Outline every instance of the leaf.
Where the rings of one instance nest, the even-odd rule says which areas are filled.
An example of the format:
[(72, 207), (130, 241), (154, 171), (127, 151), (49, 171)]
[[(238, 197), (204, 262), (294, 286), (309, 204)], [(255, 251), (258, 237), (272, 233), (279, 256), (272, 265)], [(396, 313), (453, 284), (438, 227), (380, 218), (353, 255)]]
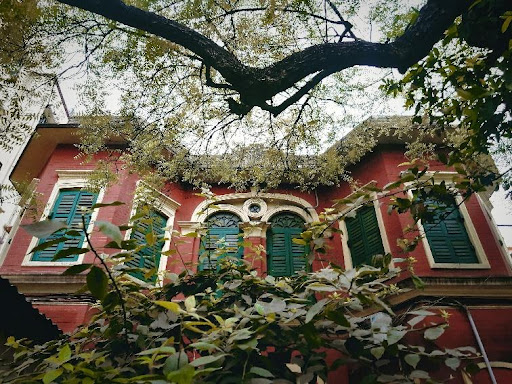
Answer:
[(502, 25), (501, 30), (502, 33), (505, 33), (509, 26), (512, 21), (512, 16), (507, 16), (509, 17), (505, 17), (505, 19)]
[(429, 379), (430, 377), (428, 373), (428, 372), (421, 370), (413, 370), (409, 376), (414, 379)]
[(93, 265), (91, 264), (86, 264), (88, 263), (84, 264), (74, 265), (66, 269), (62, 274), (63, 275), (75, 275), (80, 273), (88, 269)]
[(420, 355), (416, 354), (407, 354), (404, 358), (405, 362), (411, 366), (415, 369), (417, 366), (420, 360)]
[(328, 299), (322, 299), (313, 305), (309, 310), (306, 315), (305, 322), (307, 323), (311, 321), (317, 314), (323, 310)]
[(71, 350), (68, 344), (66, 344), (59, 352), (58, 356), (58, 360), (61, 362), (64, 362), (70, 359), (71, 357)]
[(58, 369), (46, 372), (42, 379), (44, 384), (48, 384), (52, 382), (56, 379), (62, 375), (63, 371), (62, 367)]
[(377, 360), (381, 358), (385, 351), (385, 348), (381, 346), (377, 347), (375, 347), (370, 349), (370, 352)]
[(46, 241), (38, 245), (31, 250), (30, 253), (33, 253), (42, 250), (46, 249), (56, 244), (58, 244), (66, 241), (70, 239), (66, 236), (62, 236), (52, 240)]
[(170, 356), (165, 360), (164, 365), (163, 371), (165, 375), (169, 374), (171, 372), (176, 371), (181, 368), (188, 364), (188, 356), (184, 351), (180, 351), (180, 352), (174, 354)]
[(95, 225), (101, 232), (114, 241), (120, 245), (123, 239), (123, 236), (118, 226), (106, 221), (97, 221), (96, 220)]
[(91, 270), (87, 275), (86, 282), (87, 280), (87, 286), (89, 290), (94, 297), (98, 299), (102, 299), (106, 295), (107, 291), (108, 283), (108, 278), (104, 271), (100, 268), (96, 266), (92, 266)]
[(40, 238), (44, 238), (59, 230), (68, 227), (64, 221), (54, 220), (46, 220), (30, 224), (21, 225), (28, 233), (35, 237)]
[(196, 303), (195, 296), (193, 295), (186, 298), (184, 303), (187, 310), (188, 311), (192, 311), (195, 309)]
[(275, 376), (269, 371), (263, 368), (257, 367), (252, 367), (249, 372), (259, 376), (267, 378), (271, 378)]
[(202, 365), (206, 365), (216, 361), (222, 359), (227, 355), (225, 354), (221, 354), (217, 355), (213, 355), (201, 357), (192, 361), (190, 364), (191, 365), (195, 367), (201, 366)]
[(189, 346), (195, 349), (203, 351), (211, 351), (216, 350), (220, 351), (221, 349), (215, 345), (210, 343), (204, 342), (196, 342), (189, 345)]
[(455, 357), (451, 357), (445, 360), (446, 367), (447, 366), (453, 370), (456, 371), (458, 367), (459, 367), (461, 363), (460, 359), (459, 359)]
[(302, 373), (302, 370), (300, 366), (296, 364), (292, 363), (287, 363), (286, 365), (291, 372), (296, 373)]
[(445, 331), (446, 330), (442, 327), (436, 327), (434, 328), (430, 328), (426, 330), (424, 334), (424, 338), (428, 340), (435, 340), (442, 335)]
[(105, 203), (99, 203), (95, 204), (90, 208), (92, 209), (104, 207), (111, 206), (117, 206), (126, 204), (120, 201), (113, 201), (115, 202)]
[(177, 314), (180, 313), (181, 309), (178, 303), (167, 301), (154, 301), (155, 304), (172, 311), (173, 312)]
[(86, 253), (90, 250), (87, 248), (78, 248), (73, 247), (69, 248), (63, 249), (59, 251), (53, 256), (52, 261), (56, 261), (70, 256), (73, 255), (77, 255)]

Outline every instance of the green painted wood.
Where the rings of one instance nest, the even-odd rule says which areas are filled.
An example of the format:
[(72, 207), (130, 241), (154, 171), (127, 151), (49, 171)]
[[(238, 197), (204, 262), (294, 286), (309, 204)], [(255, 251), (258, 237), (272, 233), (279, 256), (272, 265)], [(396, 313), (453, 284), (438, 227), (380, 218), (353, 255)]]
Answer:
[[(155, 211), (150, 211), (149, 216), (138, 221), (132, 231), (130, 238), (135, 240), (138, 245), (146, 245), (134, 254), (132, 259), (126, 262), (125, 265), (131, 268), (135, 268), (140, 269), (129, 274), (143, 281), (155, 283), (161, 256), (161, 252), (165, 242), (163, 240), (167, 223), (167, 217), (160, 213)], [(151, 234), (160, 240), (151, 246), (147, 245), (146, 235)], [(150, 277), (145, 276), (148, 270), (152, 272)]]
[(373, 257), (377, 254), (384, 254), (384, 250), (375, 210), (373, 206), (365, 206), (357, 211), (356, 217), (345, 219), (348, 238), (348, 244), (352, 259), (352, 264), (355, 267), (365, 264), (370, 265)]
[(284, 213), (274, 216), (271, 220), (271, 226), (267, 234), (268, 273), (274, 277), (290, 276), (300, 271), (306, 270), (307, 263), (305, 246), (293, 242), (293, 238), (299, 238), (303, 230), (304, 223), (302, 219), (296, 215), (289, 213)]
[(428, 209), (434, 211), (434, 218), (432, 222), (423, 224), (426, 235), (435, 263), (460, 263), (464, 264), (473, 263), (478, 263), (478, 259), (474, 248), (469, 238), (463, 219), (457, 206), (454, 200), (449, 202), (440, 202), (431, 200), (426, 202)]
[(210, 216), (206, 221), (208, 228), (207, 233), (201, 238), (201, 242), (199, 255), (200, 261), (199, 266), (199, 270), (209, 270), (218, 268), (218, 261), (225, 257), (229, 257), (239, 259), (243, 257), (244, 248), (240, 244), (243, 240), (240, 232), (239, 225), (241, 219), (236, 215), (229, 212), (219, 212)]
[[(97, 199), (97, 194), (85, 191), (77, 190), (61, 190), (53, 207), (50, 214), (50, 219), (63, 221), (68, 225), (75, 227), (81, 227), (82, 223), (82, 207), (91, 208), (95, 203)], [(63, 243), (57, 244), (38, 252), (34, 253), (31, 259), (33, 261), (38, 261), (51, 262), (55, 254), (61, 250), (76, 247), (82, 247), (85, 237), (83, 234), (82, 236), (71, 237)], [(54, 239), (63, 235), (61, 231), (46, 238), (40, 240), (38, 244)], [(58, 261), (77, 261), (78, 255), (62, 258)], [(85, 216), (87, 226), (90, 221), (90, 213)]]

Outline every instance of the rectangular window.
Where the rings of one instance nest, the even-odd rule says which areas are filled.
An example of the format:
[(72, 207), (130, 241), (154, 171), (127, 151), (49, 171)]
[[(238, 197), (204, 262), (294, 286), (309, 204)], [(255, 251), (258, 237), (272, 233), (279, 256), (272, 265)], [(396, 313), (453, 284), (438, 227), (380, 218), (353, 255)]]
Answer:
[(435, 263), (473, 264), (479, 262), (475, 250), (470, 240), (464, 224), (464, 220), (454, 199), (446, 202), (430, 200), (425, 203), (430, 211), (434, 212), (434, 216), (432, 221), (422, 223), (424, 232), (426, 236)]
[[(148, 215), (140, 219), (136, 222), (131, 234), (130, 238), (136, 241), (137, 245), (142, 246), (140, 250), (134, 254), (130, 260), (126, 261), (125, 265), (130, 268), (136, 268), (137, 270), (129, 273), (134, 277), (143, 281), (148, 282), (155, 283), (160, 262), (161, 253), (165, 243), (164, 236), (167, 223), (167, 217), (160, 213), (155, 211), (150, 211)], [(148, 245), (148, 238), (156, 239), (153, 245)]]
[(347, 230), (348, 240), (347, 242), (352, 260), (352, 266), (355, 267), (365, 264), (370, 266), (374, 255), (385, 253), (383, 244), (374, 205), (370, 205), (359, 209), (355, 217), (346, 219), (345, 222)]
[[(94, 205), (97, 199), (97, 194), (80, 190), (60, 190), (58, 196), (49, 216), (50, 219), (64, 221), (68, 226), (77, 227), (82, 227), (82, 207), (89, 209)], [(61, 250), (75, 247), (80, 248), (84, 241), (85, 236), (83, 233), (81, 236), (71, 237), (67, 241), (52, 246), (43, 250), (34, 253), (31, 258), (31, 261), (46, 262), (51, 262), (55, 254)], [(79, 255), (75, 255), (57, 260), (60, 262), (70, 262), (77, 261)], [(57, 233), (47, 238), (41, 239), (38, 244), (48, 241), (61, 236), (61, 233)], [(86, 228), (91, 218), (90, 213), (85, 216)]]

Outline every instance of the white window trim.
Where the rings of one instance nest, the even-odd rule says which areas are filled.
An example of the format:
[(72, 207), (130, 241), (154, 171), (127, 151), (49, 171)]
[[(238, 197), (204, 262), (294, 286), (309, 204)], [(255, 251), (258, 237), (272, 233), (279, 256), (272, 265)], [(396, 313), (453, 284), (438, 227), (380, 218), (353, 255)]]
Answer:
[[(157, 278), (155, 284), (151, 284), (135, 277), (129, 274), (126, 274), (127, 277), (136, 282), (150, 287), (157, 286), (163, 286), (164, 277), (162, 272), (166, 270), (168, 256), (162, 254), (170, 250), (172, 233), (174, 224), (176, 210), (182, 205), (169, 197), (149, 186), (141, 180), (137, 181), (136, 196), (133, 202), (130, 217), (134, 216), (141, 201), (137, 198), (137, 194), (141, 194), (145, 191), (151, 193), (154, 199), (152, 207), (154, 209), (167, 217), (164, 235), (165, 241), (161, 251), (159, 263), (157, 270)], [(131, 228), (125, 232), (125, 240), (129, 240), (132, 232)]]
[[(373, 206), (375, 210), (379, 230), (385, 254), (391, 253), (391, 250), (386, 232), (382, 214), (378, 197), (377, 193), (374, 192), (370, 195), (373, 201)], [(354, 268), (350, 249), (348, 245), (348, 241), (349, 239), (347, 227), (344, 219), (339, 221), (339, 226), (342, 232), (342, 237), (341, 235), (344, 261), (345, 269), (348, 270)], [(393, 268), (394, 266), (393, 262), (391, 262), (389, 267)], [(356, 212), (357, 215), (357, 209)]]
[[(435, 262), (424, 228), (420, 219), (417, 224), (422, 240), (422, 244), (424, 248), (429, 264), (432, 269), (489, 269), (491, 268), (477, 232), (462, 197), (458, 193), (455, 197), (455, 202), (463, 219), (463, 223), (465, 227), (470, 241), (474, 248), (478, 263), (441, 263)], [(421, 178), (426, 180), (433, 178), (434, 182), (437, 184), (443, 181), (449, 186), (450, 184), (454, 185), (454, 181), (453, 178), (459, 174), (457, 172), (428, 172)], [(408, 192), (409, 199), (413, 197), (411, 189)], [(412, 185), (410, 182), (408, 185)]]
[[(48, 218), (61, 190), (76, 188), (83, 188), (87, 186), (89, 177), (93, 171), (91, 170), (56, 170), (58, 177), (58, 179), (53, 188), (42, 214), (40, 220), (44, 220)], [(85, 254), (80, 254), (76, 261), (70, 261), (66, 262), (62, 261), (32, 261), (31, 259), (34, 254), (29, 252), (36, 246), (40, 239), (36, 237), (33, 237), (30, 243), (21, 266), (70, 266), (82, 264)], [(98, 209), (93, 211), (87, 230), (90, 233), (94, 226), (94, 223), (98, 214)], [(105, 191), (103, 187), (99, 192), (97, 198), (96, 203), (102, 202)], [(84, 239), (83, 247), (89, 246), (87, 239)]]

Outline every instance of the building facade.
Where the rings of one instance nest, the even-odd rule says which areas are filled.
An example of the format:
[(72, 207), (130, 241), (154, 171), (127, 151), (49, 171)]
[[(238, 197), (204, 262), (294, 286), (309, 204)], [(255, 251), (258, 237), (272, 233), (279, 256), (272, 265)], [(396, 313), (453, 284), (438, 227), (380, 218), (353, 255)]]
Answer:
[[(459, 373), (453, 382), (466, 383), (492, 383), (491, 375), (498, 382), (512, 382), (512, 276), (512, 266), (510, 258), (490, 214), (489, 195), (481, 194), (464, 201), (458, 197), (438, 209), (450, 213), (435, 225), (426, 224), (420, 228), (426, 234), (416, 249), (407, 255), (416, 258), (415, 272), (427, 284), (424, 290), (414, 289), (409, 273), (402, 273), (399, 280), (400, 285), (412, 288), (391, 300), (396, 309), (410, 309), (428, 302), (433, 310), (444, 310), (450, 314), (450, 328), (436, 341), (442, 349), (463, 345), (474, 346), (485, 358), (478, 362), (484, 368), (474, 378)], [(308, 267), (304, 259), (305, 247), (292, 241), (307, 223), (318, 221), (320, 212), (333, 205), (333, 201), (348, 196), (353, 192), (347, 183), (338, 186), (320, 187), (310, 193), (287, 187), (265, 191), (252, 190), (239, 192), (220, 186), (211, 189), (216, 196), (215, 209), (208, 208), (209, 203), (187, 184), (169, 183), (160, 191), (156, 191), (151, 214), (154, 218), (152, 231), (167, 233), (167, 242), (158, 243), (130, 262), (134, 265), (178, 273), (187, 268), (194, 270), (213, 268), (218, 260), (200, 255), (216, 249), (219, 239), (224, 239), (230, 257), (248, 257), (249, 252), (238, 244), (239, 237), (265, 249), (266, 257), (250, 260), (259, 273), (277, 276), (289, 276)], [(136, 175), (124, 169), (120, 171), (118, 182), (94, 194), (84, 189), (96, 162), (107, 157), (108, 153), (97, 153), (91, 163), (83, 164), (75, 145), (77, 125), (40, 124), (11, 174), (12, 181), (31, 180), (40, 203), (39, 212), (28, 206), (23, 208), (21, 223), (50, 218), (64, 220), (71, 224), (76, 223), (80, 215), (80, 207), (102, 202), (123, 201), (125, 205), (102, 207), (85, 220), (90, 229), (95, 220), (108, 221), (118, 225), (126, 224), (139, 207), (134, 199), (137, 188), (144, 188)], [(94, 262), (94, 254), (88, 253), (52, 261), (53, 254), (63, 247), (80, 246), (85, 240), (80, 237), (35, 253), (29, 251), (40, 242), (21, 228), (13, 228), (10, 248), (0, 268), (0, 275), (16, 286), (38, 310), (49, 318), (64, 332), (69, 332), (91, 316), (92, 297), (76, 293), (84, 283), (84, 276), (63, 276), (62, 272), (71, 265)], [(315, 260), (310, 268), (317, 270), (332, 262), (347, 269), (370, 262), (374, 254), (390, 253), (397, 257), (405, 257), (397, 243), (412, 220), (409, 214), (387, 213), (387, 201), (385, 197), (359, 209), (354, 216), (338, 223), (344, 235), (335, 234), (329, 241), (329, 251), (322, 260)], [(381, 138), (375, 148), (350, 168), (352, 177), (362, 185), (373, 183), (381, 187), (393, 181), (405, 169), (404, 142)], [(184, 235), (203, 227), (208, 227), (208, 238), (189, 238), (179, 247), (183, 260), (178, 261), (164, 254), (172, 245), (173, 229)], [(436, 181), (452, 182), (455, 172), (432, 160), (429, 170)], [(100, 247), (110, 241), (101, 233), (93, 230), (90, 242)], [(141, 226), (124, 234), (126, 239), (144, 237), (148, 227)], [(157, 279), (134, 275), (135, 279), (147, 284), (157, 284)], [(348, 382), (348, 377), (339, 377), (332, 382)]]

